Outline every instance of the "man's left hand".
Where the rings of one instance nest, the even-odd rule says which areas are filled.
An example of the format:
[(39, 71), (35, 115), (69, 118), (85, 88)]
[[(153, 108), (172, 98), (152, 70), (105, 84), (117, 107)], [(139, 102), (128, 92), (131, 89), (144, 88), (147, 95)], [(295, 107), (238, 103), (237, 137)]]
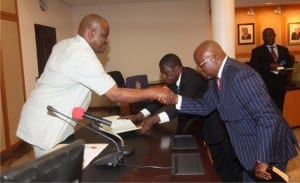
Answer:
[(254, 173), (254, 175), (258, 178), (266, 180), (268, 180), (272, 179), (271, 174), (267, 171), (268, 167), (268, 163), (261, 162), (257, 162), (254, 167), (253, 169)]

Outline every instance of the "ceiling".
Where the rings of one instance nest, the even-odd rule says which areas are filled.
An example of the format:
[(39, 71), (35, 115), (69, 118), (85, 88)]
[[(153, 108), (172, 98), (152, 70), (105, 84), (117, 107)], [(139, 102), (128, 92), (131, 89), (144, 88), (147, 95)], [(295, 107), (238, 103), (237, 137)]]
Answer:
[[(174, 1), (172, 0), (59, 0), (71, 6), (83, 6), (94, 5), (113, 4), (131, 3), (146, 2), (150, 2), (169, 1)], [(263, 6), (267, 6), (271, 4), (267, 4), (269, 3), (273, 3), (271, 5), (277, 5), (296, 4), (300, 4), (300, 0), (235, 0), (236, 7), (248, 7)]]

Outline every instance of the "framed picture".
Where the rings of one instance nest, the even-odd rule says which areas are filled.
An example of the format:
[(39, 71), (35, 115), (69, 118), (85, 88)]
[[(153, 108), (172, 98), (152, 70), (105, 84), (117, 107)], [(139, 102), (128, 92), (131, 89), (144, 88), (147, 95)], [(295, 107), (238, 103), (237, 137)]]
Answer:
[(243, 24), (238, 24), (237, 30), (238, 34), (238, 44), (241, 45), (250, 44), (254, 44), (255, 42), (255, 37), (254, 32), (255, 34), (254, 27), (254, 23), (247, 23)]
[(295, 45), (293, 44), (297, 45), (300, 44), (300, 22), (296, 22), (298, 23), (289, 23), (288, 26), (288, 40), (290, 41), (288, 41), (290, 45)]

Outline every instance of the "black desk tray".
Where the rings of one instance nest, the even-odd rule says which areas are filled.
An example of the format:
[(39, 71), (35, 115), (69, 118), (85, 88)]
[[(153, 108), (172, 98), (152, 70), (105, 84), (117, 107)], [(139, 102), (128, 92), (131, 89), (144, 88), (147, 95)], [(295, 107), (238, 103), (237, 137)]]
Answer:
[(199, 153), (172, 153), (172, 174), (175, 175), (202, 175), (205, 173)]
[(180, 149), (196, 149), (198, 148), (197, 143), (195, 139), (192, 135), (173, 135), (171, 138), (171, 147), (173, 150)]

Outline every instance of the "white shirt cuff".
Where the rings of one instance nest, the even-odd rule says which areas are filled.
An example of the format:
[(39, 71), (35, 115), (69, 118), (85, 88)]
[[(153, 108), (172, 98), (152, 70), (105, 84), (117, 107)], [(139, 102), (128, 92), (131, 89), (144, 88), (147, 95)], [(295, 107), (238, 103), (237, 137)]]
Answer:
[(148, 110), (144, 108), (144, 110), (143, 108), (140, 112), (145, 116), (143, 117), (147, 117), (151, 115), (150, 111), (148, 111)]
[(166, 112), (162, 112), (158, 114), (158, 115), (160, 119), (160, 120), (159, 124), (166, 123), (164, 122), (169, 122), (170, 121), (169, 117)]
[(181, 109), (182, 101), (182, 96), (180, 95), (178, 95), (178, 100), (176, 105), (176, 109), (179, 110)]

